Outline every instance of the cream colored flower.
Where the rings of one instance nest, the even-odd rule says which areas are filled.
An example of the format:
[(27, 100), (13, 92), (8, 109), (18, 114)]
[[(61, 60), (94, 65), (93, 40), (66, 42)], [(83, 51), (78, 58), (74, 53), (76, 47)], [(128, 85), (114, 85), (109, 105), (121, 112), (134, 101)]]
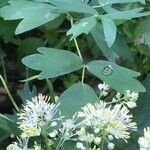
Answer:
[(122, 94), (118, 92), (117, 92), (116, 96), (111, 100), (114, 102), (119, 103), (123, 105), (125, 105), (129, 108), (131, 109), (136, 107), (136, 105), (137, 107), (136, 102), (138, 99), (139, 94), (133, 91), (127, 90), (126, 90), (124, 94)]
[(14, 142), (11, 144), (7, 146), (6, 150), (27, 150), (28, 148), (27, 149), (28, 143), (28, 139), (19, 139), (18, 137), (18, 141)]
[[(107, 106), (107, 103), (100, 101), (101, 102), (94, 104), (96, 105), (88, 104), (82, 108), (83, 111), (78, 113), (78, 116), (83, 118), (83, 123), (86, 129), (88, 126), (92, 128), (94, 133), (99, 133), (104, 132), (108, 134), (106, 135), (111, 135), (115, 137), (117, 139), (124, 139), (125, 141), (130, 137), (129, 134), (129, 130), (136, 130), (137, 126), (136, 127), (136, 123), (132, 122), (132, 116), (127, 108), (128, 107), (123, 106), (119, 104), (114, 106), (115, 107)], [(81, 136), (80, 133), (79, 136)]]
[(32, 98), (32, 101), (27, 101), (26, 105), (24, 107), (21, 111), (22, 112), (18, 114), (19, 118), (20, 121), (18, 122), (19, 126), (19, 128), (23, 131), (22, 136), (22, 137), (26, 137), (39, 136), (41, 132), (42, 128), (46, 123), (53, 122), (54, 117), (58, 109), (58, 105), (52, 104), (49, 103), (49, 97), (42, 96), (40, 93), (37, 97)]
[(99, 84), (98, 87), (100, 91), (100, 97), (105, 96), (109, 95), (108, 94), (108, 92), (110, 88), (110, 86), (105, 83), (101, 84)]
[(150, 127), (146, 127), (148, 128), (144, 128), (144, 136), (139, 138), (138, 142), (140, 147), (140, 150), (150, 150)]

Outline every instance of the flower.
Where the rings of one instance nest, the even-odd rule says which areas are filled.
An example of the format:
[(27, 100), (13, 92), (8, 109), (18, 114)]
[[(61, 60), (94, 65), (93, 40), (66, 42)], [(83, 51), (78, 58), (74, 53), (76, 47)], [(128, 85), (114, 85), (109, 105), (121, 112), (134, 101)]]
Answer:
[(78, 142), (77, 141), (76, 146), (77, 148), (82, 150), (86, 150), (86, 147), (82, 144), (84, 143)]
[(108, 94), (108, 90), (110, 89), (110, 86), (105, 83), (101, 84), (100, 85), (99, 83), (98, 88), (100, 91), (100, 97), (105, 96), (109, 95)]
[(78, 119), (77, 115), (76, 114), (71, 118), (73, 119), (68, 119), (63, 122), (62, 121), (62, 126), (59, 130), (61, 134), (61, 135), (65, 141), (70, 139), (71, 138), (76, 135), (75, 130), (80, 127), (80, 122), (78, 123), (76, 123)]
[(124, 94), (122, 94), (118, 92), (117, 92), (116, 96), (112, 99), (113, 102), (120, 103), (120, 104), (128, 106), (128, 108), (130, 108), (131, 109), (136, 107), (136, 105), (137, 107), (136, 102), (138, 98), (139, 94), (133, 91), (127, 90), (126, 90)]
[(27, 150), (28, 140), (29, 139), (19, 139), (18, 137), (18, 141), (13, 142), (13, 143), (8, 145), (6, 149), (7, 150)]
[(42, 146), (35, 141), (33, 146), (31, 147), (33, 148), (29, 148), (26, 150), (44, 150), (40, 147)]
[(115, 144), (113, 143), (108, 143), (108, 147), (107, 145), (108, 150), (113, 150), (115, 146)]
[(91, 104), (90, 103), (83, 107), (81, 112), (78, 113), (78, 117), (81, 117), (83, 125), (79, 132), (78, 130), (77, 133), (79, 137), (79, 140), (88, 143), (94, 142), (97, 138), (101, 138), (102, 140), (106, 140), (106, 142), (113, 140), (113, 136), (114, 137), (117, 139), (122, 139), (126, 141), (130, 136), (129, 135), (129, 130), (136, 130), (137, 128), (136, 123), (134, 122), (132, 122), (132, 116), (129, 112), (128, 108), (119, 104), (115, 105), (114, 107), (106, 105), (108, 104), (100, 100), (100, 102), (93, 105)]
[(140, 147), (140, 150), (150, 150), (150, 127), (146, 127), (148, 128), (144, 128), (144, 136), (139, 138), (138, 142)]
[(54, 119), (54, 117), (58, 109), (58, 105), (52, 104), (49, 103), (49, 97), (43, 96), (40, 94), (36, 97), (32, 98), (32, 101), (27, 101), (26, 105), (24, 107), (18, 115), (20, 121), (18, 122), (19, 126), (19, 128), (23, 131), (22, 136), (22, 137), (26, 137), (39, 136), (41, 132), (42, 127), (51, 121), (52, 123)]

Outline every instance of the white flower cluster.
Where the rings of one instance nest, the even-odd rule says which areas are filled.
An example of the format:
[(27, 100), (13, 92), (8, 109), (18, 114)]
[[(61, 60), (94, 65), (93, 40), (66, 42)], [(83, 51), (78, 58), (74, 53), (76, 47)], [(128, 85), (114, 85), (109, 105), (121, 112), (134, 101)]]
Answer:
[(116, 105), (112, 108), (111, 106), (107, 106), (107, 103), (100, 101), (100, 102), (93, 105), (89, 103), (84, 107), (82, 109), (83, 111), (78, 113), (78, 117), (80, 117), (84, 120), (82, 120), (83, 125), (82, 127), (77, 133), (79, 136), (79, 140), (82, 142), (78, 142), (76, 146), (82, 150), (86, 149), (87, 144), (88, 145), (93, 145), (94, 150), (96, 150), (96, 147), (100, 148), (100, 145), (104, 145), (101, 143), (107, 143), (108, 150), (109, 149), (113, 149), (115, 145), (111, 142), (114, 138), (118, 139), (122, 139), (126, 141), (130, 136), (129, 135), (129, 131), (132, 130), (136, 130), (137, 128), (136, 123), (132, 121), (132, 116), (133, 115), (129, 114), (129, 111), (126, 106), (123, 106), (119, 104)]
[(41, 130), (44, 125), (46, 125), (46, 123), (53, 123), (54, 119), (54, 115), (55, 115), (58, 109), (58, 105), (52, 104), (49, 103), (49, 98), (47, 97), (45, 97), (40, 94), (38, 96), (32, 99), (32, 101), (27, 101), (26, 106), (20, 111), (22, 112), (18, 114), (20, 122), (18, 122), (19, 126), (19, 128), (23, 131), (22, 133), (22, 137), (25, 138), (35, 136), (39, 136), (41, 134)]
[(112, 99), (113, 102), (120, 103), (121, 104), (129, 106), (127, 107), (131, 109), (136, 107), (136, 105), (137, 107), (136, 102), (138, 98), (139, 94), (133, 91), (127, 90), (126, 90), (124, 94), (122, 94), (118, 92), (117, 92), (116, 96)]
[(7, 146), (6, 150), (27, 150), (28, 140), (29, 139), (18, 139), (18, 141), (17, 142), (13, 142), (13, 143)]
[(110, 86), (105, 83), (100, 84), (98, 86), (99, 91), (100, 89), (100, 98), (104, 96), (105, 98), (108, 94), (108, 92), (110, 88)]
[[(52, 144), (55, 149), (60, 150), (63, 144), (68, 140), (73, 140), (76, 144), (76, 148), (82, 150), (100, 150), (105, 147), (109, 150), (115, 149), (114, 139), (123, 139), (125, 142), (130, 136), (130, 130), (136, 130), (137, 126), (135, 122), (132, 122), (132, 116), (128, 109), (125, 105), (119, 104), (112, 106), (108, 103), (104, 102), (100, 100), (100, 101), (94, 104), (90, 104), (90, 103), (83, 107), (81, 111), (77, 113), (70, 119), (64, 120), (64, 117), (61, 116), (61, 112), (58, 119), (55, 114), (58, 112), (58, 108), (59, 104), (58, 105), (49, 103), (49, 98), (45, 97), (40, 94), (36, 97), (32, 98), (32, 101), (27, 101), (26, 105), (23, 108), (18, 115), (19, 119), (18, 125), (22, 132), (21, 137), (17, 142), (14, 142), (8, 146), (6, 150), (41, 150), (45, 146), (43, 142), (38, 142), (41, 140), (33, 140), (34, 143), (31, 144), (30, 148), (28, 148), (28, 142), (30, 139), (30, 137), (34, 137), (38, 136), (37, 139), (45, 140), (48, 144), (47, 147), (51, 149)], [(123, 98), (127, 100), (135, 101), (139, 95), (133, 92), (126, 91), (124, 96), (117, 94), (120, 96), (116, 96), (119, 100)], [(101, 96), (106, 96), (110, 87), (104, 83), (98, 86), (101, 92)], [(143, 150), (149, 150), (147, 149), (140, 149)], [(139, 140), (139, 142), (143, 140)]]
[(144, 128), (144, 136), (139, 138), (138, 142), (140, 147), (140, 150), (150, 150), (150, 127), (146, 127), (148, 128)]
[(72, 119), (68, 119), (62, 123), (62, 126), (59, 130), (62, 135), (63, 139), (67, 140), (71, 138), (72, 137), (74, 137), (76, 135), (75, 130), (80, 127), (81, 123), (79, 122), (80, 123), (76, 123), (78, 118), (76, 115), (77, 114), (75, 114)]
[(75, 114), (72, 119), (68, 119), (64, 121), (62, 119), (62, 121), (61, 125), (58, 130), (54, 130), (50, 133), (49, 134), (50, 137), (53, 138), (54, 138), (58, 135), (60, 137), (62, 137), (63, 141), (69, 140), (70, 139), (76, 135), (76, 132), (75, 132), (78, 127), (80, 127), (80, 122), (78, 123), (76, 123), (78, 118), (77, 117)]

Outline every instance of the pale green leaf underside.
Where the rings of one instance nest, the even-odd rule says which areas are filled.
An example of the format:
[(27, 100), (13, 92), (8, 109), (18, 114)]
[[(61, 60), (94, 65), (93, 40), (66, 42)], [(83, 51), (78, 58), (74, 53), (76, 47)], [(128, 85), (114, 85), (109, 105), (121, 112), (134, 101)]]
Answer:
[(4, 7), (0, 10), (0, 16), (4, 18), (6, 20), (15, 20), (22, 19), (22, 20), (17, 27), (15, 33), (18, 34), (22, 33), (29, 30), (33, 29), (50, 21), (54, 19), (60, 15), (56, 14), (55, 14), (51, 12), (55, 7), (48, 4), (36, 2), (24, 0), (25, 1), (18, 1), (12, 0), (14, 1), (9, 1), (9, 4), (11, 4)]
[(145, 4), (145, 0), (98, 0), (99, 4), (102, 5), (110, 4), (123, 3), (128, 3), (139, 2), (143, 4)]
[(72, 35), (71, 39), (75, 38), (81, 34), (83, 33), (88, 34), (95, 25), (96, 25), (97, 21), (95, 17), (93, 16), (89, 16), (91, 17), (87, 17), (82, 19), (78, 22), (73, 25), (69, 31), (68, 29), (67, 35), (71, 35), (72, 33), (73, 37)]
[[(145, 89), (139, 81), (134, 78), (135, 77), (139, 76), (141, 74), (138, 72), (136, 72), (125, 68), (117, 65), (117, 64), (112, 63), (108, 61), (104, 61), (96, 60), (97, 61), (93, 61), (88, 64), (87, 63), (87, 68), (89, 72), (96, 76), (116, 90), (124, 94), (125, 90), (131, 90), (137, 92), (144, 92), (145, 90)], [(106, 70), (106, 69), (108, 69), (107, 73)], [(109, 72), (110, 70), (110, 74)]]
[(38, 50), (40, 53), (41, 54), (36, 54), (27, 56), (22, 59), (23, 64), (24, 64), (30, 68), (36, 70), (42, 71), (40, 74), (39, 80), (40, 79), (51, 78), (66, 74), (77, 70), (81, 68), (83, 64), (82, 61), (79, 56), (78, 56), (71, 52), (64, 50), (56, 49), (52, 48), (40, 47), (42, 48), (38, 48)]
[(110, 18), (106, 16), (102, 16), (101, 18), (103, 26), (105, 38), (107, 43), (108, 47), (111, 47), (115, 41), (117, 29), (114, 21)]

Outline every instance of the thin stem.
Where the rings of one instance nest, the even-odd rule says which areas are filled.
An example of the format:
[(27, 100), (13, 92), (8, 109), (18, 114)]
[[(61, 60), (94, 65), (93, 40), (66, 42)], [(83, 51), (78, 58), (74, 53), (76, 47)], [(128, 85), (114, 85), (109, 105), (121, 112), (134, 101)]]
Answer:
[(91, 6), (94, 8), (99, 8), (103, 6), (98, 5), (96, 6)]
[(13, 105), (17, 112), (21, 111), (20, 110), (12, 96), (6, 84), (6, 83), (1, 75), (0, 74), (0, 79), (9, 97)]
[(63, 138), (61, 138), (56, 148), (56, 150), (59, 150), (65, 141)]
[(83, 59), (78, 45), (76, 38), (74, 38), (74, 42), (77, 50), (78, 52), (79, 57), (82, 59)]
[[(83, 59), (78, 45), (76, 38), (73, 38), (77, 51), (80, 58)], [(68, 13), (69, 20), (70, 18), (71, 28), (73, 25), (73, 19), (71, 15), (69, 14)]]
[(83, 66), (82, 75), (82, 81), (81, 79), (82, 83), (84, 83), (85, 72), (86, 68), (87, 67)]
[(46, 79), (46, 81), (50, 94), (50, 95), (52, 102), (56, 103), (55, 102), (55, 95), (52, 83), (49, 79)]
[(7, 82), (7, 77), (6, 70), (4, 62), (3, 52), (2, 51), (1, 61), (2, 63), (3, 73), (6, 84)]
[(25, 73), (27, 79), (29, 75), (29, 70), (26, 66), (25, 69)]

